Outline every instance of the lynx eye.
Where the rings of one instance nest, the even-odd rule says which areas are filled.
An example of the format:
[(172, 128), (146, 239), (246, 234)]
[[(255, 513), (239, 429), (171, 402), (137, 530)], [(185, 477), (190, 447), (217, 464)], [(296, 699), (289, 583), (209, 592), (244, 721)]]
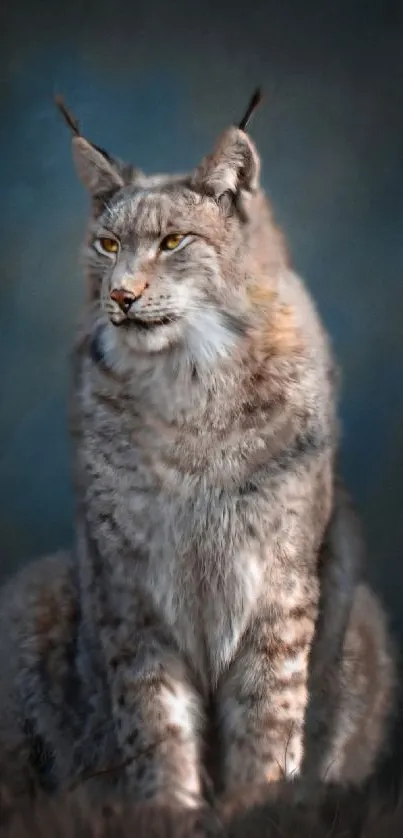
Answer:
[(178, 248), (178, 247), (187, 237), (183, 234), (178, 233), (174, 233), (166, 236), (161, 242), (160, 247), (161, 251), (172, 251)]
[(108, 254), (115, 254), (118, 250), (119, 246), (117, 241), (109, 237), (100, 237), (95, 240), (95, 248), (101, 252), (104, 252)]

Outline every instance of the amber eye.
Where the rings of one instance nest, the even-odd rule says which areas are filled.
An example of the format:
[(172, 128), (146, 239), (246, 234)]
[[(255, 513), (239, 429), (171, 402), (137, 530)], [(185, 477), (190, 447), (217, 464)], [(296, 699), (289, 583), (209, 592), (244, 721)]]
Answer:
[(114, 239), (107, 237), (101, 237), (95, 241), (98, 246), (98, 250), (99, 249), (109, 254), (115, 254), (118, 250), (118, 242)]
[(175, 250), (179, 245), (185, 239), (185, 235), (179, 233), (175, 233), (166, 236), (162, 241), (160, 245), (160, 250), (170, 251)]

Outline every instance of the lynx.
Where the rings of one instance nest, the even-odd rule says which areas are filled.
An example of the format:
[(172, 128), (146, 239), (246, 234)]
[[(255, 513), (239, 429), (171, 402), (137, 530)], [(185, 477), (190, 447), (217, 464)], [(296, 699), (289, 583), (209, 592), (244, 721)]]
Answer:
[(87, 295), (75, 348), (71, 419), (77, 516), (77, 544), (73, 559), (41, 569), (37, 583), (13, 583), (3, 599), (1, 675), (11, 686), (1, 722), (16, 766), (40, 751), (39, 771), (55, 788), (82, 770), (101, 771), (112, 763), (120, 765), (132, 798), (197, 808), (203, 797), (206, 765), (213, 765), (216, 789), (229, 795), (242, 787), (301, 775), (346, 783), (360, 783), (371, 773), (382, 745), (393, 693), (393, 659), (381, 604), (361, 580), (360, 547), (354, 516), (337, 477), (337, 375), (328, 339), (306, 287), (290, 265), (286, 247), (260, 184), (260, 159), (244, 123), (224, 132), (213, 151), (191, 174), (149, 176), (116, 160), (83, 137), (73, 120), (73, 152), (78, 172), (92, 199), (84, 255)]

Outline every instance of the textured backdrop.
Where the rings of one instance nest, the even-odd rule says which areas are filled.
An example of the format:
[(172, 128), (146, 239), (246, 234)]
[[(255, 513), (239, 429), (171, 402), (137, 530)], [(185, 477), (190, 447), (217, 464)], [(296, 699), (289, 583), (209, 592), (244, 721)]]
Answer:
[(266, 103), (253, 123), (252, 133), (264, 157), (263, 177), (280, 221), (288, 233), (295, 265), (307, 280), (330, 331), (344, 374), (342, 401), (344, 471), (363, 518), (372, 576), (378, 581), (403, 636), (403, 194), (403, 4), (398, 2), (307, 2), (287, 0), (244, 3), (177, 0), (154, 2), (77, 2), (57, 5), (49, 0), (6, 2), (2, 10), (0, 62), (2, 218), (0, 228), (0, 548), (2, 577), (27, 559), (72, 541), (72, 506), (65, 413), (69, 350), (82, 289), (77, 257), (87, 200), (75, 176), (70, 157), (69, 136), (52, 103), (53, 93), (62, 92), (90, 138), (148, 171), (190, 168), (210, 147), (219, 131), (241, 113), (256, 82), (267, 90)]

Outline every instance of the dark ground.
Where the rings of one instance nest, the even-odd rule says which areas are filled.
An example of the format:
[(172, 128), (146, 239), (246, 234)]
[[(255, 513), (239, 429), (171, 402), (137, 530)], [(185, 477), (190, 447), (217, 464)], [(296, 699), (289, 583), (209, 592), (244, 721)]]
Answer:
[(403, 797), (392, 799), (374, 792), (364, 793), (344, 792), (339, 789), (316, 790), (315, 799), (308, 804), (302, 805), (297, 801), (301, 786), (288, 783), (276, 789), (276, 783), (257, 794), (255, 787), (233, 797), (225, 802), (214, 801), (214, 807), (203, 811), (188, 810), (176, 811), (150, 803), (136, 806), (129, 799), (111, 794), (104, 794), (101, 802), (94, 803), (84, 786), (73, 793), (57, 795), (53, 798), (38, 798), (34, 804), (11, 798), (6, 789), (0, 789), (0, 803), (2, 814), (0, 834), (3, 838), (235, 838), (384, 838), (401, 838), (403, 827)]
[(240, 115), (257, 82), (267, 90), (266, 103), (253, 123), (252, 133), (264, 158), (263, 178), (281, 222), (288, 234), (296, 266), (308, 282), (331, 333), (344, 375), (342, 406), (344, 472), (363, 519), (368, 545), (370, 572), (388, 603), (398, 636), (403, 637), (403, 3), (384, 0), (321, 2), (290, 0), (243, 3), (238, 0), (192, 2), (188, 0), (71, 2), (58, 5), (50, 0), (4, 0), (0, 32), (2, 215), (0, 230), (0, 548), (2, 577), (33, 556), (72, 542), (72, 509), (65, 416), (68, 355), (82, 289), (77, 257), (87, 202), (72, 169), (68, 135), (52, 103), (53, 93), (62, 92), (92, 140), (149, 171), (190, 168), (208, 150), (221, 129)]

